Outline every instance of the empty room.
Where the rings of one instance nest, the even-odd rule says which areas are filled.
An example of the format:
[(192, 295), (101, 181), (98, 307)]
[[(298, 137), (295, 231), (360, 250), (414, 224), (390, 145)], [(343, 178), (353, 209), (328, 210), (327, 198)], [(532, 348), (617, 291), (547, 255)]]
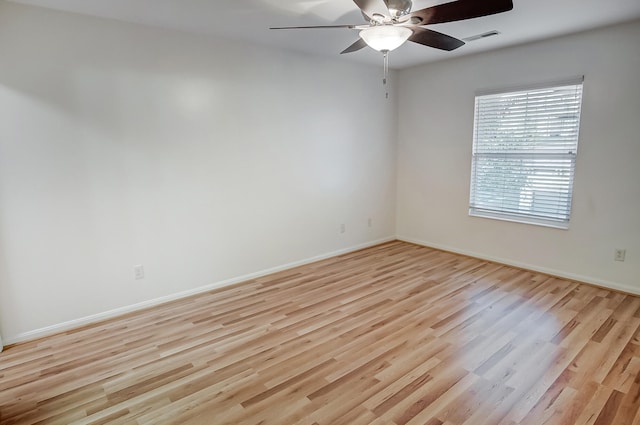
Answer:
[(0, 0), (0, 424), (414, 425), (640, 425), (640, 5), (639, 1), (421, 0)]

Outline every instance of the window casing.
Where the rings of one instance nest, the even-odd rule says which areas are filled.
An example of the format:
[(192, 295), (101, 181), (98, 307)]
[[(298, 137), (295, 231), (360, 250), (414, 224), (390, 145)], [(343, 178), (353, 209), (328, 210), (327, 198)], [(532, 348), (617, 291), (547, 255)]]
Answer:
[(580, 122), (582, 95), (582, 78), (555, 84), (506, 92), (482, 94), (476, 95), (469, 215), (542, 225), (567, 229), (569, 225)]

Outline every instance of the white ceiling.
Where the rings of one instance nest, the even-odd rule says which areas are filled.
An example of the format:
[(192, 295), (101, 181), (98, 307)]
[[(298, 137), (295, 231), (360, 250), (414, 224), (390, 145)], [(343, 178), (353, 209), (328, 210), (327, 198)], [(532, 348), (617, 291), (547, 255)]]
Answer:
[[(271, 26), (326, 25), (331, 24), (360, 24), (365, 22), (356, 5), (350, 0), (10, 0), (16, 2), (72, 12), (115, 19), (128, 22), (247, 41), (317, 55), (338, 57), (339, 53), (358, 38), (356, 30), (340, 29), (275, 31), (267, 29)], [(392, 68), (402, 68), (428, 62), (556, 36), (640, 18), (640, 0), (514, 0), (514, 10), (502, 14), (458, 22), (428, 26), (430, 28), (459, 38), (463, 38), (493, 30), (502, 32), (497, 36), (472, 42), (452, 52), (445, 52), (408, 42), (390, 55)], [(381, 54), (368, 48), (355, 53), (342, 55), (341, 59), (377, 64), (381, 61)], [(446, 2), (448, 0), (414, 0), (413, 11)]]

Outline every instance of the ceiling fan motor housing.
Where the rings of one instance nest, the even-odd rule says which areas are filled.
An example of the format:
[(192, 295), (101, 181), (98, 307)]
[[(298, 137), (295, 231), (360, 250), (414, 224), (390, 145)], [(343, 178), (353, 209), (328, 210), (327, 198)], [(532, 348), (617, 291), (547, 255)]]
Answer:
[(411, 12), (412, 4), (412, 0), (384, 0), (388, 8), (392, 18), (396, 19), (408, 14)]

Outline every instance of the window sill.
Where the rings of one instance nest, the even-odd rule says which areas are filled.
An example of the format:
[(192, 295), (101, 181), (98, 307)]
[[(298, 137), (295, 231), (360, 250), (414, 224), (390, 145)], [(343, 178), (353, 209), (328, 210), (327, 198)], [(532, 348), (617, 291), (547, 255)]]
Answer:
[(502, 214), (486, 212), (481, 212), (469, 210), (469, 216), (474, 217), (505, 221), (518, 223), (552, 228), (563, 230), (569, 230), (569, 222), (555, 222), (555, 221), (539, 219)]

